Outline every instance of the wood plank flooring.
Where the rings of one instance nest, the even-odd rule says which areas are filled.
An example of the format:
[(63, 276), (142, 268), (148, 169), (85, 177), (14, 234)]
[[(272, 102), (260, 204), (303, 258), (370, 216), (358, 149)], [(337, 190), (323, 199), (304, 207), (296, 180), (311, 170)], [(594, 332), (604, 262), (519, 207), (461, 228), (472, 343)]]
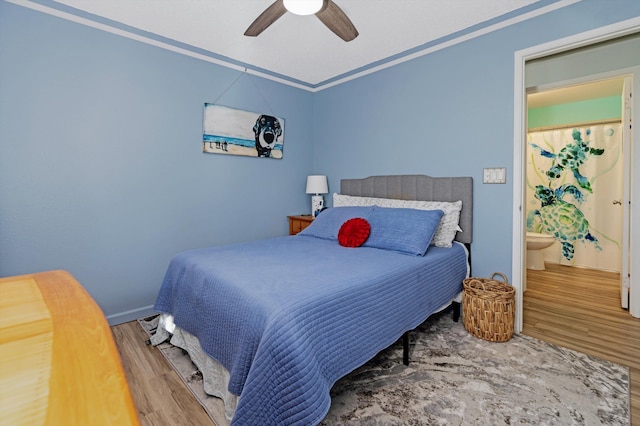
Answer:
[(146, 344), (147, 335), (135, 320), (112, 327), (114, 338), (118, 347), (125, 372), (138, 413), (141, 426), (211, 426), (215, 424), (168, 363), (157, 348)]
[[(631, 393), (631, 416), (633, 425), (640, 426), (640, 319), (634, 318), (619, 307), (618, 277), (614, 274), (550, 265), (546, 271), (527, 271), (527, 290), (524, 294), (524, 324), (523, 333), (561, 346), (566, 347), (630, 367)], [(147, 336), (135, 321), (111, 327), (118, 347), (136, 406), (143, 426), (171, 426), (182, 425), (209, 426), (215, 425), (168, 364), (158, 350), (145, 344)]]
[(640, 319), (634, 318), (625, 310), (620, 307), (619, 274), (550, 264), (545, 271), (527, 270), (527, 289), (523, 296), (523, 334), (630, 367), (631, 413), (631, 425), (640, 425)]

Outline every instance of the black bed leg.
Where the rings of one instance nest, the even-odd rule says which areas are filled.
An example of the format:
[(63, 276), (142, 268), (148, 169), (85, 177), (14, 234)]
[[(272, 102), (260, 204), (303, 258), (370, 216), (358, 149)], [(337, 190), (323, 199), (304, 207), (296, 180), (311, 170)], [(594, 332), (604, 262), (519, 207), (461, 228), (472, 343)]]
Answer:
[(403, 335), (403, 362), (405, 366), (409, 366), (409, 331), (406, 331)]
[(461, 309), (461, 304), (458, 302), (453, 301), (452, 303), (453, 313), (453, 320), (454, 322), (458, 322), (460, 317)]

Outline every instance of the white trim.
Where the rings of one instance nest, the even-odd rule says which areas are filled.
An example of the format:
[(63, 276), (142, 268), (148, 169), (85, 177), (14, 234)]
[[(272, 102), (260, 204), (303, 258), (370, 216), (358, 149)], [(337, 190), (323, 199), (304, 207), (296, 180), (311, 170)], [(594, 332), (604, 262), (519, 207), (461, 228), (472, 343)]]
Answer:
[[(640, 181), (640, 150), (637, 143), (640, 139), (640, 132), (631, 130), (630, 142), (633, 145), (635, 138), (636, 146), (636, 150), (631, 147), (632, 155), (632, 163), (630, 168), (631, 193), (630, 195), (632, 203), (640, 203), (640, 185), (636, 184)], [(629, 311), (635, 318), (640, 318), (640, 270), (637, 260), (635, 262), (631, 261), (629, 267), (630, 276), (629, 289)], [(630, 240), (629, 253), (630, 259), (637, 259), (640, 253), (640, 208), (636, 205), (635, 208), (630, 208)], [(639, 66), (633, 74), (632, 81), (632, 90), (635, 90), (636, 96), (632, 96), (632, 123), (640, 123), (640, 96), (636, 95), (640, 89), (640, 68)]]
[[(525, 65), (526, 61), (539, 58), (631, 34), (640, 31), (640, 16), (610, 25), (515, 52), (514, 59), (514, 154), (513, 217), (512, 278), (513, 284), (516, 288), (516, 302), (515, 333), (522, 332), (523, 320), (522, 290), (526, 277), (524, 266), (525, 247), (524, 242), (524, 184), (525, 164), (523, 152), (526, 130)], [(629, 312), (636, 317), (640, 308), (636, 302), (636, 307)], [(640, 115), (640, 111), (633, 111), (634, 119)], [(633, 241), (634, 246), (640, 245), (640, 242)]]
[(515, 301), (516, 305), (514, 331), (519, 334), (522, 330), (523, 320), (522, 315), (523, 293), (526, 277), (524, 273), (525, 258), (524, 243), (524, 196), (525, 168), (523, 148), (526, 131), (526, 112), (525, 57), (516, 53), (514, 68), (514, 137), (513, 195), (512, 222), (513, 226), (512, 237), (513, 244), (512, 249), (512, 284), (515, 288)]
[(110, 315), (106, 317), (107, 320), (110, 326), (112, 326), (135, 320), (141, 318), (143, 318), (157, 314), (159, 313), (153, 309), (153, 304), (148, 306), (144, 307)]
[(343, 83), (402, 63), (458, 44), (509, 26), (513, 25), (576, 3), (582, 0), (564, 0), (533, 11), (518, 16), (507, 20), (458, 37), (403, 57), (366, 70), (324, 85), (317, 89), (320, 90), (335, 86)]
[[(631, 237), (630, 230), (631, 216), (632, 212), (630, 203), (633, 198), (631, 192), (631, 179), (632, 173), (631, 168), (633, 164), (632, 158), (631, 141), (632, 105), (633, 73), (624, 77), (622, 104), (622, 151), (624, 155), (623, 162), (623, 189), (622, 208), (623, 224), (621, 274), (621, 280), (622, 282), (620, 287), (621, 307), (629, 310), (630, 281), (629, 276), (633, 266), (630, 261), (630, 243)], [(640, 67), (637, 67), (637, 72), (640, 73)]]
[(347, 75), (334, 81), (322, 82), (317, 86), (301, 84), (285, 78), (251, 69), (249, 65), (243, 66), (187, 49), (179, 47), (105, 24), (101, 23), (50, 7), (35, 3), (29, 0), (5, 0), (8, 2), (37, 11), (110, 33), (154, 46), (197, 59), (239, 71), (244, 72), (314, 93), (382, 70), (481, 36), (571, 5), (582, 0), (561, 0), (557, 2), (460, 36), (399, 58), (385, 62), (381, 65), (370, 67), (362, 71)]
[(156, 47), (228, 68), (243, 72), (305, 90), (310, 90), (307, 86), (265, 73), (219, 59), (187, 49), (179, 47), (148, 37), (137, 34), (85, 18), (81, 17), (49, 7), (34, 3), (28, 0), (5, 0), (5, 1), (40, 12), (113, 34), (137, 41)]

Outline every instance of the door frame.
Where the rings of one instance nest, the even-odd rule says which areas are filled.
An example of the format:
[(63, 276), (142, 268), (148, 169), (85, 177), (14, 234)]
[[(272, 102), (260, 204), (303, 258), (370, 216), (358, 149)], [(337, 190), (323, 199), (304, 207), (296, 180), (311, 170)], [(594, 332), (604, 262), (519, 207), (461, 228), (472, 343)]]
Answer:
[[(526, 280), (525, 257), (526, 253), (525, 240), (525, 197), (524, 185), (526, 181), (525, 147), (527, 127), (526, 116), (527, 111), (526, 100), (525, 67), (526, 62), (532, 60), (578, 48), (635, 33), (640, 32), (640, 17), (631, 19), (518, 51), (514, 54), (514, 117), (513, 210), (512, 282), (516, 290), (515, 332), (521, 332), (523, 324), (523, 290)], [(630, 301), (630, 313), (636, 317), (640, 317), (640, 274), (636, 271), (635, 276), (631, 276)], [(637, 210), (630, 219), (632, 229), (630, 253), (640, 253), (640, 233), (637, 228), (640, 228), (640, 214)], [(635, 96), (633, 103), (633, 122), (640, 123), (640, 96)], [(636, 90), (640, 89), (640, 74), (636, 71), (633, 75), (633, 84)], [(636, 149), (631, 160), (636, 164), (640, 164), (640, 149)], [(633, 188), (632, 199), (640, 200), (640, 188)], [(632, 180), (640, 181), (640, 170), (633, 173)], [(634, 222), (639, 225), (633, 228)]]

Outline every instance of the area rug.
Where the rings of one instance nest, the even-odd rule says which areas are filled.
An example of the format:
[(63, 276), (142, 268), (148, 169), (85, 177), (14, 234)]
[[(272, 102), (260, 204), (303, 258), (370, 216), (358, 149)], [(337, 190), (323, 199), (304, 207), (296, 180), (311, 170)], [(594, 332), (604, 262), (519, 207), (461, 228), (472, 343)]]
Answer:
[[(476, 338), (467, 333), (461, 322), (453, 322), (449, 314), (432, 317), (411, 333), (410, 366), (403, 366), (401, 340), (384, 350), (369, 362), (338, 381), (331, 390), (332, 405), (321, 425), (499, 425), (524, 424), (547, 425), (629, 425), (629, 373), (628, 368), (526, 336), (516, 334), (509, 342), (493, 343)], [(173, 367), (218, 426), (228, 425), (221, 400), (204, 394), (201, 375), (184, 351), (166, 342), (157, 347)], [(138, 321), (148, 333), (152, 333), (157, 322), (154, 317)]]

